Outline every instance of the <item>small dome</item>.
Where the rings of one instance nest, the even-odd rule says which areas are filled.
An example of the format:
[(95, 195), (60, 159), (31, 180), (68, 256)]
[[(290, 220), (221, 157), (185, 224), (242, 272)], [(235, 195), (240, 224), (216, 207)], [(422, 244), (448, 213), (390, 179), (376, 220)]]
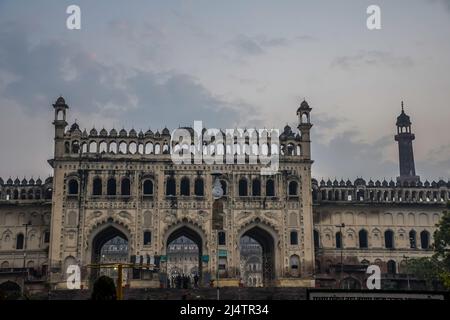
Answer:
[(79, 126), (76, 122), (72, 124), (70, 128), (70, 132), (73, 132), (77, 130), (79, 131), (80, 130)]
[(22, 185), (27, 185), (28, 183), (27, 179), (25, 178), (23, 178), (21, 182)]
[(289, 134), (290, 134), (292, 130), (290, 126), (288, 125), (287, 124), (284, 128), (284, 133)]
[(82, 135), (82, 136), (87, 138), (88, 137), (88, 133), (87, 133), (86, 129), (84, 129)]
[(119, 136), (122, 137), (126, 137), (127, 135), (127, 131), (125, 129), (121, 129), (119, 133)]
[(390, 180), (389, 185), (389, 187), (395, 187), (395, 182), (392, 180)]
[(370, 179), (368, 185), (370, 187), (374, 187), (374, 181), (373, 183), (372, 179)]
[(35, 183), (35, 181), (32, 177), (29, 181), (30, 186), (31, 185), (34, 185)]
[(91, 128), (90, 135), (91, 136), (97, 136), (97, 134), (98, 134), (96, 129), (94, 127), (92, 130)]
[(299, 133), (297, 133), (295, 137), (296, 142), (297, 141), (300, 141), (301, 139), (301, 137)]
[(417, 184), (417, 186), (422, 187), (423, 185), (422, 181), (419, 180)]
[(162, 135), (170, 135), (170, 132), (168, 128), (166, 126), (162, 131)]
[(129, 133), (129, 136), (132, 137), (136, 137), (137, 135), (137, 131), (136, 133), (135, 129), (131, 129)]
[(100, 136), (104, 137), (108, 135), (108, 133), (106, 129), (104, 127), (100, 132)]
[(381, 187), (381, 183), (378, 179), (375, 183), (376, 188), (377, 187)]
[(328, 179), (326, 185), (328, 186), (326, 187), (331, 187), (332, 185), (332, 183), (330, 179)]
[(384, 179), (382, 183), (383, 188), (384, 187), (388, 187), (388, 182)]
[(57, 98), (55, 104), (61, 105), (62, 104), (66, 104), (66, 100), (63, 100), (65, 99), (61, 96), (59, 96), (58, 100)]
[(348, 179), (346, 182), (346, 186), (348, 187), (352, 186), (352, 182)]
[(438, 185), (436, 181), (433, 181), (431, 184), (431, 185), (433, 188), (437, 188)]
[(424, 184), (424, 187), (430, 187), (430, 183), (427, 179)]
[(149, 129), (148, 129), (145, 134), (146, 138), (147, 137), (153, 136), (153, 132)]
[(155, 131), (157, 132), (153, 135), (156, 137), (160, 137), (160, 135), (159, 131)]
[(441, 179), (440, 181), (439, 179), (438, 186), (441, 187), (445, 187), (446, 186), (446, 182), (445, 181)]
[(114, 128), (112, 129), (111, 130), (109, 134), (110, 136), (115, 137), (117, 136), (117, 132)]
[(144, 132), (143, 134), (142, 130), (138, 133), (138, 137), (140, 138), (144, 138)]
[(310, 108), (310, 107), (307, 101), (305, 100), (303, 100), (300, 105), (300, 106), (297, 111), (297, 113), (301, 113), (302, 110), (309, 110)]
[(45, 180), (45, 184), (52, 184), (53, 180), (53, 177), (49, 177)]
[(325, 181), (322, 179), (320, 182), (320, 186), (323, 187), (326, 185)]
[(20, 183), (20, 179), (19, 181), (18, 177), (14, 180), (14, 184), (17, 185), (21, 184)]
[(317, 187), (318, 183), (317, 181), (314, 177), (311, 181), (312, 183), (312, 185), (316, 185)]
[(366, 184), (365, 180), (361, 178), (357, 178), (354, 183), (355, 186), (365, 186)]
[(7, 181), (8, 186), (9, 185), (12, 185), (13, 183), (13, 181), (10, 177)]
[(36, 181), (36, 185), (41, 185), (42, 183), (42, 181), (39, 177)]
[(339, 183), (336, 178), (335, 178), (333, 182), (333, 186), (337, 186), (335, 187), (339, 186)]
[(341, 187), (345, 187), (345, 182), (342, 178), (339, 183), (339, 184)]
[(403, 101), (402, 104), (402, 109), (401, 113), (397, 118), (397, 120), (396, 125), (399, 127), (403, 127), (410, 126), (411, 124), (410, 117), (404, 112)]

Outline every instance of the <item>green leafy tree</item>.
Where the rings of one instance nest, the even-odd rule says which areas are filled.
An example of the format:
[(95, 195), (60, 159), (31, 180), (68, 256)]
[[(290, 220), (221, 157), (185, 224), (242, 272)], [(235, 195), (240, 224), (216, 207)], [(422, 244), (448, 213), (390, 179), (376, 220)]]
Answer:
[(417, 278), (425, 280), (429, 288), (436, 288), (436, 283), (440, 282), (448, 289), (450, 289), (450, 209), (450, 201), (447, 205), (447, 210), (443, 212), (442, 218), (437, 225), (437, 229), (434, 234), (434, 243), (433, 247), (435, 252), (432, 257), (428, 257), (412, 259), (408, 262), (408, 272), (415, 275)]

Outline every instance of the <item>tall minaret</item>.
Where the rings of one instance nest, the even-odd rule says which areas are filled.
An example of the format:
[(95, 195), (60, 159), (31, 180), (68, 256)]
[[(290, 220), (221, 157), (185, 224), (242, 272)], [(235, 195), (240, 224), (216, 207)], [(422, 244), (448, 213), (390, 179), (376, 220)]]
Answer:
[(415, 135), (411, 131), (411, 123), (410, 118), (404, 111), (404, 105), (402, 100), (402, 109), (401, 114), (397, 118), (396, 127), (397, 125), (397, 135), (395, 135), (395, 139), (398, 143), (399, 149), (399, 159), (400, 175), (396, 180), (401, 183), (406, 182), (418, 182), (420, 179), (420, 177), (416, 175), (415, 170), (413, 147), (412, 141), (415, 139)]

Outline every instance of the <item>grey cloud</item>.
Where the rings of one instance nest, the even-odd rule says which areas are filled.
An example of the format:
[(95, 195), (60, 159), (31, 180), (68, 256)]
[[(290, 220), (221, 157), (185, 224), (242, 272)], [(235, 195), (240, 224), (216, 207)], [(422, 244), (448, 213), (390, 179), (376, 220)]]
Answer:
[[(31, 46), (27, 41), (26, 33), (19, 30), (6, 30), (0, 31), (0, 71), (12, 73), (15, 78), (0, 90), (6, 98), (15, 101), (29, 113), (49, 112), (50, 104), (58, 94), (63, 94), (73, 110), (81, 113), (101, 115), (121, 121), (124, 119), (143, 129), (153, 126), (176, 126), (182, 122), (193, 124), (193, 120), (203, 120), (209, 125), (231, 125), (254, 113), (253, 107), (242, 102), (234, 103), (214, 95), (193, 77), (175, 72), (162, 74), (138, 70), (132, 70), (119, 66), (110, 67), (97, 60), (94, 53), (90, 53), (68, 43), (60, 41), (50, 41)], [(127, 33), (127, 26), (123, 25), (120, 29)]]
[(286, 46), (289, 44), (289, 40), (285, 38), (281, 37), (269, 37), (265, 35), (260, 35), (251, 37), (243, 34), (240, 34), (233, 39), (230, 43), (239, 53), (251, 55), (259, 55), (265, 53), (267, 48), (274, 47)]
[(396, 56), (389, 52), (372, 50), (370, 51), (361, 51), (354, 55), (348, 56), (341, 56), (334, 59), (331, 64), (332, 67), (340, 67), (344, 69), (348, 69), (367, 66), (379, 67), (402, 68), (410, 67), (414, 65), (414, 63), (411, 57), (404, 56), (402, 57)]
[(313, 138), (312, 155), (313, 159), (321, 159), (313, 165), (313, 175), (318, 178), (325, 177), (351, 179), (361, 176), (374, 179), (393, 178), (397, 175), (397, 164), (393, 162), (383, 159), (383, 153), (384, 149), (394, 142), (391, 136), (386, 136), (379, 139), (373, 143), (369, 143), (356, 139), (358, 133), (354, 131), (345, 131), (334, 136), (328, 144), (322, 143), (313, 132)]

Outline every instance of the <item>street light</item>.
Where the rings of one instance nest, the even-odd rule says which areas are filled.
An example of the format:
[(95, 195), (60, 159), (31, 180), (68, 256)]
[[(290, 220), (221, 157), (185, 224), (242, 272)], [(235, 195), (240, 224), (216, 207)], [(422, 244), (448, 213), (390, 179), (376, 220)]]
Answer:
[(342, 224), (338, 225), (335, 226), (339, 228), (340, 240), (341, 258), (340, 256), (341, 263), (340, 261), (341, 267), (341, 271), (340, 278), (341, 276), (341, 281), (342, 283), (343, 271), (343, 241), (342, 228), (345, 228), (345, 223), (340, 223)]
[[(217, 300), (220, 300), (219, 276), (219, 266), (220, 266), (219, 262), (220, 258), (219, 249), (219, 235), (221, 230), (223, 230), (223, 212), (217, 212), (220, 218), (220, 221), (215, 221), (217, 217), (214, 216), (215, 211), (218, 209), (213, 204), (213, 227), (217, 232), (216, 238), (217, 244), (217, 267), (216, 265), (217, 270), (216, 274), (217, 290)], [(213, 172), (212, 175), (214, 178), (212, 193), (213, 199), (214, 197), (214, 202), (218, 201), (224, 194), (221, 183), (219, 179), (221, 173)]]
[(23, 264), (24, 282), (22, 288), (22, 296), (24, 292), (25, 281), (25, 278), (27, 274), (26, 268), (26, 264), (27, 246), (27, 237), (28, 226), (32, 225), (31, 224), (31, 220), (26, 223), (22, 225), (25, 226), (24, 246), (23, 249), (24, 249), (23, 260)]
[(410, 290), (410, 286), (409, 271), (408, 261), (409, 257), (405, 255), (403, 255), (403, 259), (404, 258), (406, 262), (407, 272), (407, 282), (408, 290)]

